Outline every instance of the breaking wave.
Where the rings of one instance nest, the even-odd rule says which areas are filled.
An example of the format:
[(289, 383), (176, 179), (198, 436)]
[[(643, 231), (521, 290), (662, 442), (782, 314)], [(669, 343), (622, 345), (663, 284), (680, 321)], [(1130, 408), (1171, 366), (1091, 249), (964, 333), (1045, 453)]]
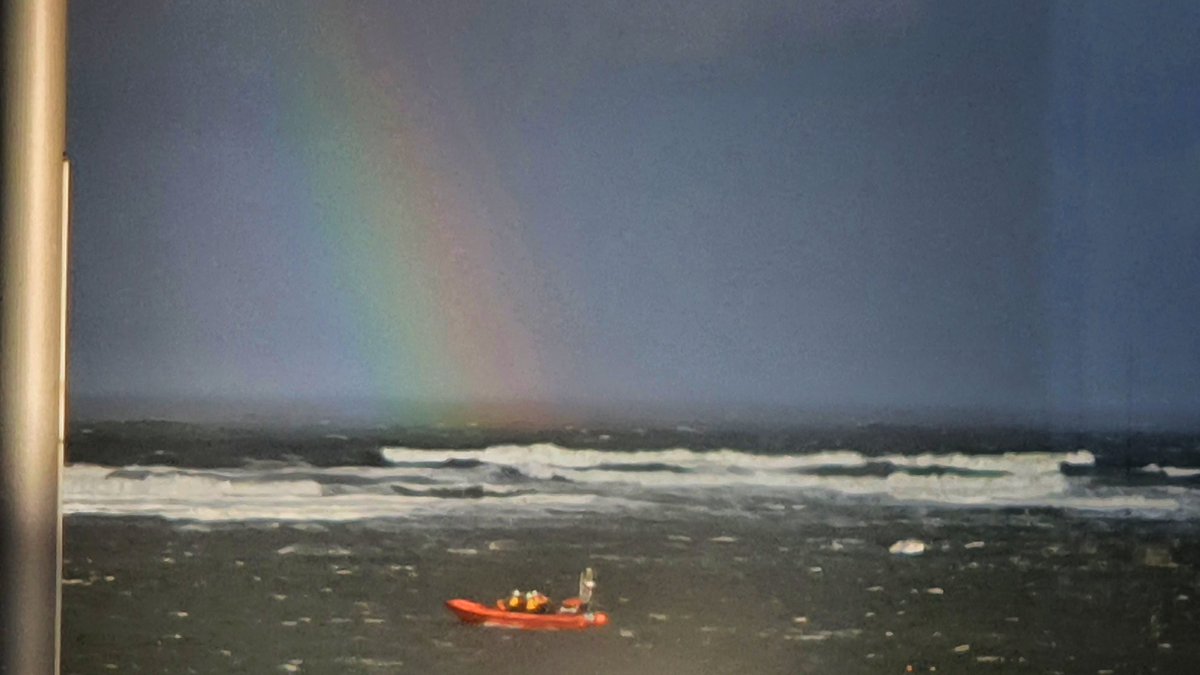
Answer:
[(1155, 466), (1152, 477), (1120, 482), (1098, 476), (1092, 453), (933, 454), (869, 456), (847, 450), (775, 456), (730, 450), (698, 451), (687, 449), (640, 451), (573, 450), (550, 444), (496, 446), (475, 450), (381, 449), (386, 466), (315, 467), (305, 464), (251, 464), (239, 469), (195, 469), (156, 466), (115, 468), (84, 464), (67, 467), (64, 486), (64, 511), (69, 514), (145, 515), (192, 521), (299, 520), (331, 521), (469, 514), (473, 517), (512, 517), (561, 513), (611, 513), (670, 505), (701, 509), (718, 500), (727, 505), (734, 498), (807, 501), (829, 499), (866, 501), (871, 503), (990, 507), (1029, 506), (1119, 513), (1188, 514), (1197, 513), (1195, 491), (1180, 483), (1193, 478), (1192, 471)]
[(439, 483), (440, 487), (427, 487), (432, 481), (404, 473), (370, 468), (242, 470), (204, 471), (159, 467), (133, 471), (92, 465), (74, 465), (66, 469), (64, 483), (64, 514), (148, 516), (197, 521), (301, 520), (340, 521), (380, 518), (409, 518), (460, 513), (483, 508), (493, 515), (517, 515), (531, 510), (539, 512), (586, 512), (596, 510), (616, 510), (628, 505), (626, 500), (585, 493), (571, 494), (540, 493), (530, 490), (512, 490), (500, 485)]

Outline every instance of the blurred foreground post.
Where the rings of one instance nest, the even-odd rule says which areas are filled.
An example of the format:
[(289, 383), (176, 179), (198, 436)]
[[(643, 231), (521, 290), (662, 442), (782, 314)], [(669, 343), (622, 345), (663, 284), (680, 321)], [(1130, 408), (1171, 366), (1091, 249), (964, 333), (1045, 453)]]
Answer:
[(3, 34), (2, 80), (3, 124), (0, 190), (0, 673), (7, 675), (47, 675), (58, 672), (61, 550), (60, 488), (65, 412), (65, 363), (66, 195), (65, 137), (67, 0), (4, 0), (0, 5), (0, 30)]

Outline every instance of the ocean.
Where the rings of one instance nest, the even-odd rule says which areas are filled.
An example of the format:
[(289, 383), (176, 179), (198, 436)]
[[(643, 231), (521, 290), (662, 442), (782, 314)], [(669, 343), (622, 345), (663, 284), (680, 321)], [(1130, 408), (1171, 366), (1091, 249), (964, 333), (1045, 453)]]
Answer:
[[(303, 672), (585, 673), (1192, 672), (1200, 657), (1200, 457), (1190, 436), (1144, 435), (1137, 439), (1008, 431), (883, 428), (751, 433), (694, 429), (567, 429), (491, 432), (474, 429), (246, 429), (141, 422), (77, 425), (65, 474), (64, 673), (234, 673)], [(564, 597), (585, 566), (598, 571), (597, 605), (612, 616), (610, 626), (576, 634), (527, 633), (462, 625), (442, 605), (458, 596), (490, 603), (515, 587)]]

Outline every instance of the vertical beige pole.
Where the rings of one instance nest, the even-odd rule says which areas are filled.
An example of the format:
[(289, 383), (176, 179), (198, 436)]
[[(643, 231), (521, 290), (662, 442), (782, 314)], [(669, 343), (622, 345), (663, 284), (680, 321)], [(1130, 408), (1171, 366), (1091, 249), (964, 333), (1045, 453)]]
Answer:
[(67, 0), (4, 0), (0, 8), (2, 27), (3, 174), (0, 183), (0, 408), (0, 673), (7, 675), (49, 675), (59, 671), (58, 613), (60, 593), (61, 543), (60, 488), (65, 376), (64, 273), (65, 252), (64, 210)]

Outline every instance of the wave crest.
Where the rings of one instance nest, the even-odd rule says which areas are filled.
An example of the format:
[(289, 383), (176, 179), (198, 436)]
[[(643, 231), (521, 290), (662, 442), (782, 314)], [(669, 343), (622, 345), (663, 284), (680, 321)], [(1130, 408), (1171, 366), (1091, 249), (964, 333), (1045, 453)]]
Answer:
[(1173, 467), (1158, 469), (1170, 482), (1116, 483), (1099, 479), (1094, 455), (1085, 450), (1069, 453), (941, 454), (867, 456), (850, 450), (771, 455), (729, 450), (700, 451), (683, 448), (641, 451), (574, 450), (551, 444), (496, 446), (472, 450), (381, 449), (386, 465), (319, 468), (304, 464), (257, 464), (239, 469), (206, 470), (156, 466), (115, 468), (76, 464), (65, 470), (64, 512), (154, 516), (190, 520), (349, 520), (463, 513), (487, 516), (544, 515), (549, 512), (609, 513), (616, 510), (683, 505), (688, 508), (707, 508), (740, 495), (781, 500), (860, 498), (874, 503), (1052, 507), (1108, 511), (1197, 512), (1195, 494), (1174, 484), (1192, 477), (1172, 477)]

